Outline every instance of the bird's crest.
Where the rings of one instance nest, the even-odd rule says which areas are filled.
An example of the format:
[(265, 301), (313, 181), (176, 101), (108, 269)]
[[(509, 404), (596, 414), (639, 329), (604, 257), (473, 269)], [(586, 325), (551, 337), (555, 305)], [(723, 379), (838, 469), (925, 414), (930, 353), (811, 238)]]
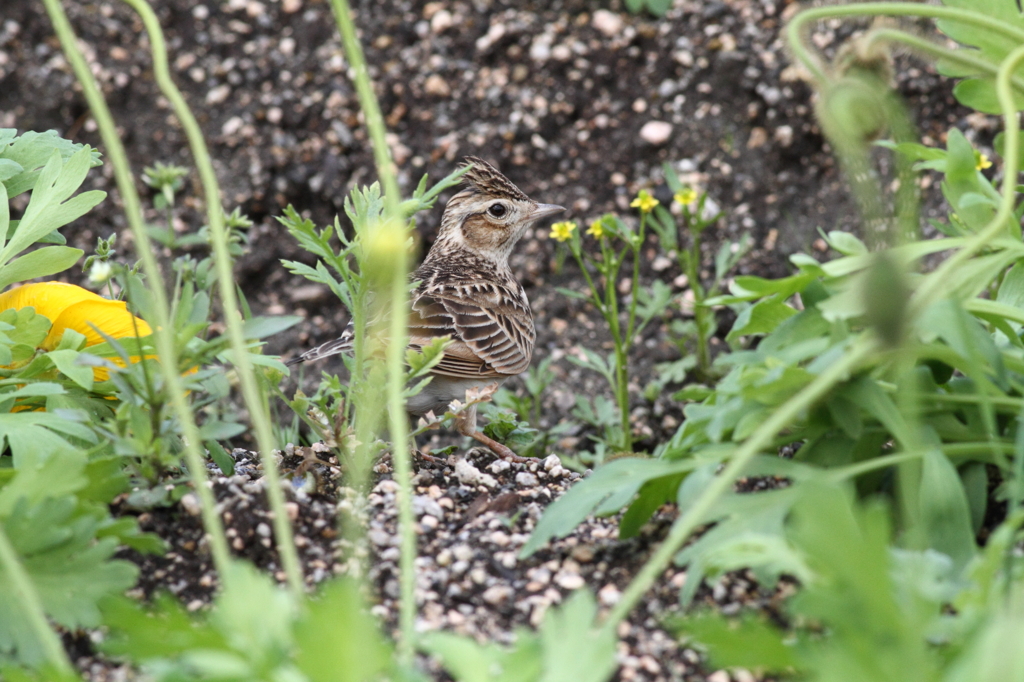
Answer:
[(494, 167), (481, 159), (471, 156), (465, 158), (465, 165), (472, 165), (471, 169), (463, 176), (463, 180), (468, 184), (470, 189), (478, 193), (522, 201), (530, 200), (524, 193)]

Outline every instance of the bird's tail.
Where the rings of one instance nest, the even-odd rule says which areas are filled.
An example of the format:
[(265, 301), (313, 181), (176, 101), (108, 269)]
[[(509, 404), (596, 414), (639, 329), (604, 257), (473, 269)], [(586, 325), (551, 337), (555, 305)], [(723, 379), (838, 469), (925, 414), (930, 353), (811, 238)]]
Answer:
[(319, 360), (334, 355), (351, 351), (352, 347), (352, 338), (350, 334), (346, 333), (340, 338), (328, 342), (307, 351), (300, 355), (285, 362), (285, 366), (292, 366), (303, 362)]

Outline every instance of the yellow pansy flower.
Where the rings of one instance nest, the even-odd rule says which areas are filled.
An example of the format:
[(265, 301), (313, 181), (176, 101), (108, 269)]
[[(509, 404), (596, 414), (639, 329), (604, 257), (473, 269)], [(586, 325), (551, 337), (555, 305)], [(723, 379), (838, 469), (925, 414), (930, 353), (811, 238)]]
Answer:
[(564, 242), (571, 238), (572, 232), (577, 228), (577, 224), (575, 222), (567, 221), (560, 221), (562, 222), (557, 222), (552, 225), (549, 237), (559, 242)]
[(639, 208), (642, 213), (649, 213), (655, 206), (659, 205), (659, 201), (649, 194), (648, 190), (640, 190), (636, 198), (631, 202), (630, 207)]
[[(147, 336), (152, 334), (152, 329), (145, 321), (129, 313), (125, 302), (106, 299), (81, 287), (59, 282), (46, 282), (24, 285), (0, 294), (0, 311), (32, 307), (38, 315), (45, 317), (51, 321), (51, 328), (39, 348), (47, 352), (56, 349), (66, 329), (71, 329), (86, 337), (86, 347), (102, 344), (105, 340), (92, 325), (115, 339)], [(97, 367), (94, 371), (95, 381), (106, 381), (109, 377), (109, 372), (105, 368)], [(111, 358), (115, 364), (124, 364), (119, 358)]]

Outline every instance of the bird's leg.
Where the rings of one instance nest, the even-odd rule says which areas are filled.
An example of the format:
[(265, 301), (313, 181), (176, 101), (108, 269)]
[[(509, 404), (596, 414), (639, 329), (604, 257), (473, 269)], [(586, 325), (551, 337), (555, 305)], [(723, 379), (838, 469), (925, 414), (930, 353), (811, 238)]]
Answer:
[(459, 434), (475, 439), (490, 449), (501, 458), (511, 462), (529, 462), (530, 458), (519, 456), (509, 448), (482, 433), (476, 429), (476, 404), (456, 415), (454, 425)]

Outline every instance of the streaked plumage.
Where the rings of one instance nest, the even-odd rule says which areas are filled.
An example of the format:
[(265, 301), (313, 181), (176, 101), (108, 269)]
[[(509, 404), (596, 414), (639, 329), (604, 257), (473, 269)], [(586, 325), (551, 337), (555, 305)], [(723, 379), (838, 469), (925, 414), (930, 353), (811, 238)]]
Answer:
[[(450, 336), (452, 341), (446, 349), (442, 360), (432, 371), (433, 379), (423, 392), (409, 401), (406, 408), (414, 415), (443, 412), (452, 400), (464, 400), (467, 388), (482, 387), (522, 373), (530, 366), (536, 334), (526, 294), (507, 264), (511, 250), (531, 223), (564, 210), (561, 206), (539, 204), (531, 200), (496, 169), (480, 159), (468, 157), (471, 168), (463, 177), (466, 187), (450, 199), (445, 208), (438, 237), (421, 266), (410, 277), (418, 283), (412, 295), (409, 323), (409, 346), (419, 349), (437, 337)], [(352, 331), (349, 327), (340, 338), (303, 353), (288, 364), (319, 359), (351, 350)], [(475, 430), (475, 409), (471, 407), (455, 425), (461, 433), (482, 441), (505, 458), (515, 458), (514, 453)]]

